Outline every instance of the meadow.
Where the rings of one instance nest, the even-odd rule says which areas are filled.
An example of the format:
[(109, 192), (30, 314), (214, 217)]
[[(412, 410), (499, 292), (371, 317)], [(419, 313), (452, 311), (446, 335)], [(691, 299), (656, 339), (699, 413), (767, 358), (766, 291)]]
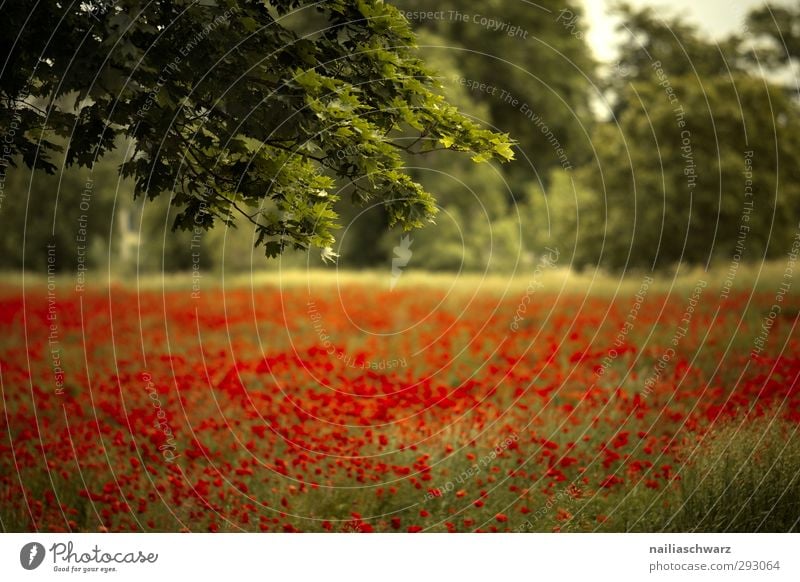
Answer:
[(548, 268), (528, 277), (460, 276), (407, 272), (392, 291), (386, 273), (274, 272), (219, 281), (209, 277), (193, 282), (189, 275), (104, 282), (97, 275), (78, 293), (73, 278), (6, 277), (0, 289), (0, 385), (3, 413), (0, 417), (0, 525), (4, 531), (541, 532), (636, 531), (797, 531), (800, 518), (800, 347), (796, 330), (800, 302), (784, 263), (740, 268), (732, 282), (728, 270), (614, 277)]

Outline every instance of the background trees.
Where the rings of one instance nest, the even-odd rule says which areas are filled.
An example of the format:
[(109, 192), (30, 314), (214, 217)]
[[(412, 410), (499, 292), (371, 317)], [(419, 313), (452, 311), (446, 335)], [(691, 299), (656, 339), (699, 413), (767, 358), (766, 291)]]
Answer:
[(19, 126), (9, 145), (8, 159), (52, 174), (56, 172), (55, 156), (64, 149), (63, 165), (91, 167), (125, 138), (134, 148), (121, 166), (123, 175), (133, 178), (135, 195), (153, 199), (167, 193), (176, 209), (175, 226), (188, 230), (248, 220), (270, 257), (288, 247), (330, 249), (338, 218), (332, 204), (339, 198), (338, 179), (358, 203), (381, 202), (390, 224), (412, 229), (429, 221), (436, 212), (432, 196), (402, 172), (402, 154), (440, 147), (469, 152), (478, 160), (512, 158), (508, 141), (462, 116), (437, 93), (437, 85), (416, 54), (414, 34), (395, 7), (378, 2), (233, 1), (156, 1), (118, 0), (114, 2), (12, 4), (4, 10), (0, 32), (6, 55), (0, 87), (0, 123)]
[[(92, 2), (68, 9), (45, 1), (23, 28), (30, 9), (19, 4), (3, 7), (0, 36), (7, 59), (0, 83), (0, 127), (20, 126), (4, 160), (19, 166), (8, 168), (1, 219), (12, 227), (0, 234), (2, 268), (22, 267), (21, 225), (27, 224), (26, 267), (40, 265), (36, 249), (53, 235), (49, 219), (31, 218), (30, 208), (53, 210), (56, 199), (73, 238), (75, 201), (89, 167), (94, 181), (92, 220), (95, 265), (121, 252), (117, 214), (128, 211), (131, 228), (142, 230), (136, 262), (141, 269), (183, 270), (191, 265), (187, 252), (195, 225), (210, 230), (202, 236), (204, 267), (243, 269), (271, 267), (251, 246), (263, 243), (269, 256), (296, 247), (281, 263), (320, 265), (319, 256), (306, 256), (316, 246), (343, 267), (362, 268), (388, 264), (407, 228), (436, 222), (414, 233), (412, 268), (443, 270), (508, 270), (532, 265), (544, 246), (559, 246), (566, 265), (612, 269), (668, 267), (680, 261), (699, 264), (728, 260), (736, 251), (753, 260), (782, 254), (796, 227), (792, 212), (798, 205), (798, 102), (790, 72), (796, 59), (800, 5), (755, 9), (740, 32), (716, 43), (679, 18), (620, 4), (619, 58), (614, 66), (596, 62), (587, 44), (585, 23), (577, 2), (494, 0), (478, 5), (452, 0), (432, 6), (418, 0), (399, 0), (390, 6), (369, 2), (272, 2), (126, 2)], [(173, 224), (189, 230), (181, 236), (167, 233)], [(468, 149), (481, 165), (454, 151)], [(32, 180), (23, 165), (37, 167)]]
[(743, 36), (733, 36), (718, 44), (701, 37), (697, 30), (675, 19), (664, 22), (651, 9), (637, 10), (622, 6), (621, 13), (625, 37), (616, 71), (624, 74), (610, 75), (605, 86), (612, 113), (608, 122), (597, 124), (593, 140), (597, 158), (576, 173), (584, 195), (570, 211), (558, 213), (560, 238), (575, 233), (575, 262), (579, 265), (602, 265), (613, 270), (625, 267), (668, 267), (680, 261), (702, 265), (732, 257), (738, 244), (745, 257), (755, 260), (783, 254), (798, 224), (793, 211), (800, 200), (797, 165), (800, 127), (796, 97), (764, 74), (771, 72)]

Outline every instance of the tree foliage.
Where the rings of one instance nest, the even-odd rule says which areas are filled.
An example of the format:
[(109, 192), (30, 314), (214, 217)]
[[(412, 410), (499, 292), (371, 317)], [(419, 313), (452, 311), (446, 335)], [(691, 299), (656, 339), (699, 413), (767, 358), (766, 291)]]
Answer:
[(135, 195), (153, 198), (166, 194), (179, 210), (174, 227), (188, 229), (249, 219), (269, 257), (281, 253), (286, 247), (330, 249), (338, 217), (332, 204), (346, 191), (358, 203), (381, 202), (391, 224), (411, 229), (431, 220), (436, 211), (433, 197), (405, 173), (402, 155), (443, 148), (471, 153), (475, 161), (513, 158), (509, 138), (484, 129), (461, 114), (442, 97), (439, 84), (417, 56), (414, 33), (396, 8), (378, 1), (308, 0), (91, 0), (83, 3), (43, 0), (32, 7), (28, 2), (9, 3), (0, 22), (0, 43), (5, 59), (0, 86), (0, 125), (17, 129), (8, 154), (39, 170), (55, 172), (64, 139), (63, 163), (90, 167), (124, 138), (135, 141), (135, 154), (122, 165), (123, 174), (135, 180)]
[(562, 204), (556, 220), (562, 237), (574, 239), (576, 265), (602, 265), (611, 269), (669, 267), (681, 262), (706, 265), (717, 259), (760, 259), (779, 256), (790, 245), (796, 224), (793, 211), (800, 199), (800, 173), (791, 161), (800, 157), (800, 110), (785, 89), (755, 74), (741, 36), (733, 36), (719, 43), (703, 38), (697, 30), (677, 19), (661, 19), (650, 9), (622, 8), (622, 31), (626, 34), (619, 69), (626, 74), (610, 78), (615, 115), (608, 123), (597, 125), (594, 138), (597, 154), (596, 162), (577, 171), (575, 192), (562, 183), (561, 191), (553, 194), (573, 203)]
[(562, 167), (563, 161), (546, 132), (527, 116), (534, 114), (546, 125), (566, 152), (571, 165), (579, 165), (591, 159), (590, 133), (593, 117), (591, 103), (598, 93), (596, 63), (586, 40), (587, 28), (579, 2), (572, 0), (541, 0), (534, 3), (518, 0), (491, 0), (477, 4), (456, 0), (442, 0), (433, 7), (423, 0), (397, 0), (398, 7), (411, 11), (437, 10), (443, 17), (438, 19), (419, 19), (415, 24), (420, 29), (433, 30), (448, 42), (440, 45), (455, 55), (466, 78), (496, 89), (492, 93), (473, 91), (473, 99), (488, 108), (491, 123), (502, 130), (511, 131), (521, 154), (505, 169), (518, 197), (524, 196), (524, 183), (535, 179), (548, 183), (551, 170)]
[(770, 66), (783, 65), (800, 58), (800, 4), (796, 3), (792, 5), (782, 5), (766, 4), (750, 12), (747, 19), (747, 24), (749, 31), (760, 40), (765, 40), (767, 44), (760, 51)]

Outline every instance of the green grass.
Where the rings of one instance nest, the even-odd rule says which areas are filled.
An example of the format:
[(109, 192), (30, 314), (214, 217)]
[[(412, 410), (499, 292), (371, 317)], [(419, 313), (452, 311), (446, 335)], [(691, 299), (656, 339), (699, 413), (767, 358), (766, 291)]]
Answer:
[(681, 453), (684, 461), (671, 487), (656, 492), (641, 485), (613, 497), (592, 500), (583, 505), (577, 515), (606, 514), (610, 520), (596, 529), (608, 531), (667, 532), (797, 532), (800, 528), (800, 441), (797, 437), (798, 426), (779, 419), (772, 413), (760, 418), (737, 420), (718, 426), (694, 443), (683, 445)]
[[(391, 269), (355, 271), (339, 271), (336, 267), (305, 269), (279, 269), (273, 265), (270, 269), (248, 273), (229, 273), (203, 272), (202, 288), (210, 290), (224, 287), (230, 289), (268, 286), (289, 287), (355, 285), (387, 289)], [(397, 288), (433, 288), (460, 291), (501, 293), (507, 292), (523, 293), (534, 273), (521, 269), (512, 274), (495, 274), (435, 272), (419, 271), (409, 267), (398, 281)], [(646, 272), (636, 271), (620, 274), (588, 270), (576, 272), (566, 268), (543, 269), (535, 278), (543, 284), (542, 292), (570, 292), (630, 296), (637, 291)], [(104, 272), (88, 273), (86, 289), (104, 289), (110, 285), (123, 285), (128, 288), (182, 290), (192, 288), (191, 273), (176, 273), (118, 276)], [(681, 267), (673, 273), (660, 272), (656, 276), (650, 292), (685, 294), (702, 278), (708, 281), (708, 289), (719, 289), (728, 274), (728, 265), (721, 264), (705, 271), (699, 267)], [(758, 264), (741, 264), (737, 272), (732, 291), (748, 291), (755, 287), (765, 290), (775, 290), (782, 280), (785, 260)], [(47, 280), (45, 275), (38, 273), (0, 272), (0, 279), (6, 287), (18, 288), (25, 279), (25, 286), (44, 286)], [(59, 288), (70, 289), (76, 283), (72, 273), (56, 275), (56, 283)]]

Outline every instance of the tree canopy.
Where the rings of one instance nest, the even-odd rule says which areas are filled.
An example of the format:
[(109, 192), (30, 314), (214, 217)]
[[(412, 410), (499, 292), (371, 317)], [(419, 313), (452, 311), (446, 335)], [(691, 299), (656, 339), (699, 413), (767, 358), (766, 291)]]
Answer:
[[(437, 19), (420, 19), (415, 22), (417, 28), (434, 30), (447, 41), (446, 47), (456, 56), (467, 81), (493, 88), (491, 92), (478, 90), (472, 91), (474, 99), (488, 107), (490, 120), (495, 126), (512, 132), (522, 154), (505, 169), (518, 198), (524, 195), (524, 182), (537, 178), (547, 184), (551, 170), (567, 165), (579, 165), (591, 159), (592, 152), (589, 133), (592, 125), (591, 101), (598, 95), (595, 61), (586, 39), (582, 8), (573, 0), (539, 0), (534, 3), (516, 0), (483, 2), (480, 6), (457, 0), (440, 0), (435, 7), (447, 18)], [(425, 0), (396, 0), (396, 5), (410, 14), (430, 8)], [(554, 146), (552, 136), (556, 136), (559, 145), (568, 155), (566, 160)], [(488, 18), (496, 24), (488, 30), (478, 23)], [(449, 15), (461, 13), (461, 20)]]
[[(388, 263), (407, 230), (438, 219), (415, 237), (413, 268), (435, 270), (508, 271), (534, 267), (543, 249), (559, 247), (565, 265), (620, 270), (780, 257), (795, 234), (793, 211), (799, 200), (800, 114), (796, 75), (800, 43), (800, 3), (768, 5), (752, 10), (739, 28), (719, 39), (674, 11), (614, 3), (619, 26), (612, 61), (599, 62), (586, 42), (587, 23), (577, 0), (491, 0), (479, 5), (462, 0), (443, 0), (434, 7), (421, 0), (365, 1), (173, 0), (43, 0), (1, 3), (0, 138), (0, 209), (5, 230), (0, 237), (0, 268), (36, 268), (47, 264), (43, 246), (55, 241), (64, 249), (58, 269), (74, 269), (72, 241), (84, 214), (89, 215), (93, 251), (84, 258), (97, 268), (104, 260), (129, 269), (180, 271), (197, 266), (192, 252), (202, 238), (202, 269), (256, 269), (308, 265), (307, 249), (320, 249), (341, 268), (375, 268)], [(129, 248), (118, 241), (119, 214), (132, 217), (127, 226), (141, 235), (135, 265), (104, 249)], [(92, 210), (78, 209), (90, 182)], [(263, 261), (257, 254), (275, 255), (289, 249), (279, 262)]]
[(122, 163), (122, 173), (135, 181), (135, 195), (155, 198), (166, 194), (177, 209), (176, 229), (209, 228), (219, 222), (250, 221), (268, 256), (275, 256), (289, 246), (300, 249), (316, 247), (329, 255), (338, 218), (333, 203), (344, 193), (359, 203), (381, 201), (390, 224), (410, 229), (430, 221), (436, 212), (435, 199), (404, 171), (404, 155), (442, 149), (470, 152), (474, 161), (513, 159), (512, 143), (508, 136), (489, 131), (462, 114), (441, 95), (439, 83), (418, 57), (414, 33), (397, 8), (379, 1), (309, 0), (92, 0), (84, 2), (45, 1), (9, 3), (0, 22), (0, 50), (6, 56), (0, 76), (0, 125), (11, 130), (5, 153), (12, 164), (19, 158), (27, 166), (53, 173), (60, 163), (90, 167), (123, 140), (134, 140), (133, 155)]
[[(760, 53), (749, 52), (744, 34), (734, 34), (717, 42), (702, 36), (699, 30), (678, 18), (664, 18), (653, 9), (619, 6), (623, 39), (617, 69), (625, 73), (609, 76), (607, 86), (613, 113), (611, 121), (597, 125), (593, 136), (598, 158), (575, 173), (575, 192), (565, 186), (550, 195), (562, 199), (558, 209), (559, 236), (575, 243), (575, 266), (602, 265), (608, 269), (672, 267), (680, 262), (703, 265), (737, 256), (757, 261), (782, 255), (797, 226), (792, 211), (800, 197), (797, 165), (790, 162), (800, 156), (800, 112), (790, 92), (760, 75)], [(761, 10), (751, 13), (752, 33), (767, 37), (771, 31)]]

